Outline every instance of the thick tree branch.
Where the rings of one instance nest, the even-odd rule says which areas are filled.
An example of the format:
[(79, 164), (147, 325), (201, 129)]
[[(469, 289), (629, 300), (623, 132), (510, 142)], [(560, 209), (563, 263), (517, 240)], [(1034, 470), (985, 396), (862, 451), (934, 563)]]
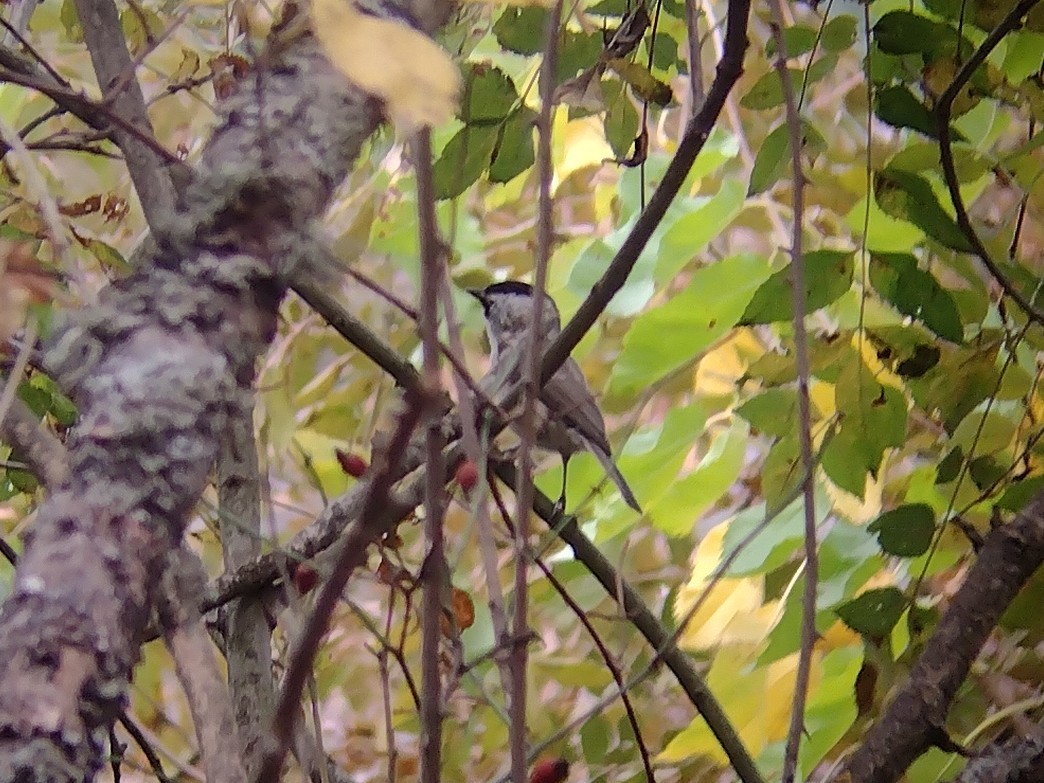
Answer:
[(1044, 779), (1044, 741), (1039, 737), (1016, 738), (1003, 743), (992, 745), (986, 750), (969, 761), (964, 770), (954, 779), (953, 783), (1037, 783)]
[[(147, 136), (154, 137), (140, 85), (135, 74), (135, 64), (129, 53), (114, 0), (75, 0), (84, 36), (100, 86), (107, 105)], [(181, 172), (180, 168), (168, 168), (167, 161), (141, 140), (140, 136), (118, 127), (111, 134), (122, 151), (147, 221), (154, 233), (161, 232), (172, 218), (177, 199), (174, 175)]]
[[(271, 739), (270, 717), (277, 699), (271, 665), (271, 633), (262, 602), (255, 596), (234, 602), (226, 611), (224, 634), (229, 686), (234, 718), (241, 743), (242, 762), (248, 779), (255, 779)], [(231, 415), (217, 460), (216, 477), (223, 558), (226, 571), (231, 571), (261, 555), (261, 479), (254, 433), (252, 397), (243, 393), (238, 409)]]
[(377, 102), (347, 84), (307, 34), (275, 46), (227, 102), (194, 181), (163, 237), (154, 260), (104, 292), (98, 306), (78, 314), (55, 333), (49, 354), (61, 385), (72, 391), (82, 418), (69, 440), (70, 477), (40, 508), (0, 619), (0, 779), (52, 776), (53, 780), (81, 780), (100, 768), (107, 727), (120, 708), (168, 553), (178, 546), (188, 514), (205, 487), (230, 415), (252, 383), (255, 363), (272, 336), (286, 273), (308, 262), (298, 256), (299, 238), (320, 214), (381, 117)]
[(980, 650), (1008, 606), (1044, 560), (1044, 493), (1040, 493), (1011, 523), (998, 527), (988, 535), (978, 557), (933, 633), (904, 686), (894, 698), (883, 715), (868, 732), (864, 742), (848, 762), (845, 768), (854, 783), (890, 783), (897, 780), (913, 761), (934, 744), (934, 738), (944, 731), (946, 717), (954, 697)]

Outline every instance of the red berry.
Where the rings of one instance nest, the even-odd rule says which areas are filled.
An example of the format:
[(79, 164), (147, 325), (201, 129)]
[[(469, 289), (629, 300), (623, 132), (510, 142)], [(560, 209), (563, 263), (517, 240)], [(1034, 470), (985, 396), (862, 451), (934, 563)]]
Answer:
[(458, 485), (463, 489), (465, 493), (469, 493), (478, 483), (479, 473), (476, 464), (470, 460), (465, 459), (460, 463), (455, 472), (455, 479)]
[(309, 565), (305, 563), (298, 563), (293, 568), (291, 575), (294, 585), (298, 592), (302, 595), (309, 593), (315, 587), (318, 582), (319, 577), (317, 572)]
[(348, 475), (358, 478), (364, 475), (368, 467), (367, 463), (362, 457), (357, 454), (346, 452), (340, 449), (335, 449), (336, 457), (343, 471)]
[(545, 758), (537, 762), (532, 769), (530, 776), (529, 783), (562, 783), (566, 780), (569, 770), (569, 763), (563, 758), (549, 759)]

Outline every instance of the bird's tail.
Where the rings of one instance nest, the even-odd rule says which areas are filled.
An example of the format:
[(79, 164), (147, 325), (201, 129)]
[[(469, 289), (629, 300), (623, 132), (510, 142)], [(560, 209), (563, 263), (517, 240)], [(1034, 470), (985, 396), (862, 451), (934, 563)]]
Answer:
[(588, 443), (588, 448), (596, 457), (620, 492), (627, 505), (640, 514), (642, 510), (629, 485), (615, 464), (611, 456), (602, 449), (593, 444)]

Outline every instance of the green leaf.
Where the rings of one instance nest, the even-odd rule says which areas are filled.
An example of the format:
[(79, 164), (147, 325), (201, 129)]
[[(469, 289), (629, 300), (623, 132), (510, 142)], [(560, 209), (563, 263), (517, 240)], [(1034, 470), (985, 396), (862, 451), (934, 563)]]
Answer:
[(673, 91), (669, 85), (654, 77), (647, 67), (624, 58), (614, 58), (608, 61), (608, 68), (617, 74), (631, 89), (639, 99), (650, 102), (663, 107), (669, 105), (673, 99)]
[(912, 254), (872, 253), (870, 267), (870, 279), (874, 289), (900, 312), (921, 322), (939, 336), (955, 343), (963, 343), (964, 329), (956, 303), (950, 293), (940, 285), (934, 276), (918, 267), (917, 259)]
[(63, 0), (59, 14), (59, 20), (63, 27), (66, 36), (71, 43), (83, 43), (83, 33), (75, 3), (75, 0)]
[(465, 126), (450, 139), (434, 166), (435, 194), (438, 199), (455, 198), (476, 181), (489, 164), (498, 136), (498, 128), (489, 126)]
[(640, 119), (633, 102), (625, 93), (623, 83), (615, 80), (606, 80), (602, 87), (607, 109), (604, 124), (604, 131), (615, 156), (621, 160), (630, 156), (635, 139), (639, 131)]
[(721, 186), (718, 193), (712, 196), (695, 196), (674, 202), (680, 209), (668, 211), (674, 219), (665, 229), (659, 246), (655, 263), (655, 276), (658, 281), (665, 282), (674, 278), (691, 260), (698, 253), (727, 227), (743, 211), (744, 193), (742, 182), (727, 179)]
[[(788, 58), (796, 57), (811, 51), (815, 44), (818, 34), (816, 30), (810, 27), (799, 25), (785, 28), (782, 32), (786, 53)], [(767, 42), (765, 52), (767, 57), (773, 57), (776, 53), (775, 37), (770, 37)]]
[(824, 448), (821, 458), (821, 465), (828, 478), (840, 488), (861, 499), (864, 497), (868, 470), (863, 453), (862, 434), (854, 427), (844, 421)]
[(946, 25), (941, 25), (924, 16), (907, 11), (886, 12), (872, 28), (875, 41), (880, 49), (886, 53), (900, 55), (920, 53), (927, 51), (932, 45), (932, 38), (938, 35), (940, 26), (946, 30)]
[(468, 125), (500, 124), (509, 115), (518, 103), (519, 99), (516, 88), (510, 77), (498, 68), (482, 63), (471, 63), (464, 74), (461, 105), (459, 112), (460, 119)]
[(800, 448), (795, 434), (789, 434), (775, 441), (762, 465), (762, 493), (769, 507), (778, 507), (784, 499), (792, 494), (803, 479), (804, 471), (801, 462)]
[(780, 125), (770, 132), (759, 149), (752, 168), (747, 195), (752, 196), (762, 192), (773, 186), (783, 174), (790, 156), (788, 128), (785, 123)]
[(868, 530), (877, 534), (882, 549), (887, 553), (901, 557), (917, 557), (928, 551), (935, 532), (935, 514), (931, 507), (925, 504), (918, 503), (903, 505), (880, 515), (868, 526)]
[(729, 525), (722, 542), (722, 557), (729, 557), (742, 543), (743, 549), (733, 558), (727, 574), (731, 576), (744, 576), (767, 573), (780, 567), (791, 559), (796, 548), (804, 538), (804, 512), (803, 499), (798, 498), (777, 514), (763, 532), (752, 538), (748, 537), (765, 522), (766, 508), (764, 504), (755, 505), (740, 512)]
[(543, 33), (547, 12), (545, 8), (537, 6), (522, 7), (512, 6), (504, 11), (493, 26), (493, 32), (500, 44), (507, 50), (526, 55), (536, 54), (543, 49)]
[[(564, 81), (576, 77), (579, 72), (595, 65), (604, 50), (600, 32), (580, 33), (567, 30), (564, 39), (561, 44), (556, 72), (556, 84), (560, 84)], [(539, 48), (542, 49), (542, 36)]]
[(693, 272), (688, 287), (663, 306), (647, 311), (637, 318), (624, 338), (622, 351), (613, 369), (612, 384), (614, 394), (632, 395), (668, 373), (691, 361), (724, 335), (734, 326), (754, 291), (768, 275), (769, 269), (765, 258), (753, 255), (741, 255), (728, 258)]
[(874, 40), (880, 50), (888, 54), (898, 55), (921, 54), (926, 64), (943, 57), (957, 55), (960, 46), (960, 59), (965, 60), (972, 50), (972, 45), (966, 37), (959, 37), (956, 29), (950, 25), (932, 20), (924, 16), (907, 11), (898, 10), (887, 13), (873, 26)]
[(796, 390), (791, 387), (771, 388), (749, 399), (736, 409), (736, 413), (745, 419), (759, 432), (777, 437), (782, 437), (793, 431), (797, 413), (797, 399)]
[(121, 27), (130, 53), (135, 56), (145, 52), (164, 31), (165, 27), (159, 16), (154, 12), (139, 4), (120, 13)]
[(972, 247), (953, 219), (943, 208), (927, 180), (919, 175), (895, 169), (887, 169), (875, 175), (874, 188), (875, 200), (881, 209), (890, 216), (914, 224), (929, 236), (947, 247), (962, 252), (972, 252)]
[(863, 467), (872, 474), (876, 474), (883, 454), (886, 449), (900, 446), (904, 443), (906, 431), (907, 409), (905, 400), (900, 390), (875, 380), (872, 370), (857, 356), (845, 365), (835, 385), (835, 408), (843, 414), (842, 429), (850, 428), (848, 435), (854, 436), (852, 457), (859, 460)]
[(1044, 490), (1044, 476), (1034, 476), (1014, 483), (1008, 486), (1001, 497), (997, 502), (997, 506), (1002, 509), (1014, 512), (1019, 512), (1035, 497)]
[(821, 39), (821, 44), (826, 51), (839, 52), (847, 50), (855, 43), (857, 32), (857, 21), (855, 16), (849, 15), (838, 15), (831, 19), (823, 28)]
[(534, 132), (535, 112), (527, 107), (523, 107), (519, 111), (512, 115), (503, 126), (497, 145), (493, 153), (488, 176), (490, 181), (500, 183), (507, 182), (530, 168), (535, 162)]
[(851, 629), (872, 639), (883, 639), (898, 622), (907, 603), (905, 596), (897, 589), (892, 587), (870, 590), (840, 606), (835, 610), (840, 619)]
[[(854, 253), (829, 250), (816, 250), (804, 255), (807, 312), (810, 313), (835, 301), (850, 289), (854, 265)], [(743, 325), (762, 324), (792, 320), (793, 309), (790, 279), (790, 264), (775, 273), (758, 289), (740, 320)]]
[[(747, 195), (752, 196), (764, 191), (774, 185), (785, 172), (792, 157), (790, 145), (789, 127), (785, 123), (776, 127), (766, 138), (759, 150), (752, 169)], [(816, 128), (806, 121), (801, 122), (802, 134), (800, 143), (803, 156), (814, 161), (826, 148), (826, 142)]]
[(894, 85), (878, 91), (875, 97), (875, 115), (884, 122), (898, 128), (912, 128), (934, 139), (938, 139), (938, 125), (934, 114), (927, 109), (912, 93), (906, 86)]
[(749, 429), (744, 422), (737, 420), (727, 432), (718, 435), (710, 448), (692, 472), (673, 483), (666, 493), (650, 509), (654, 524), (670, 536), (689, 536), (692, 532), (694, 521), (698, 520), (705, 511), (715, 505), (735, 482), (744, 466), (749, 440)]
[[(782, 85), (778, 71), (773, 69), (762, 76), (740, 100), (740, 104), (745, 108), (756, 110), (770, 109), (781, 105), (784, 100)], [(810, 65), (806, 72), (800, 69), (788, 69), (791, 81), (796, 91), (807, 78), (808, 84), (813, 84), (831, 72), (836, 65), (837, 57), (831, 54), (820, 58)]]

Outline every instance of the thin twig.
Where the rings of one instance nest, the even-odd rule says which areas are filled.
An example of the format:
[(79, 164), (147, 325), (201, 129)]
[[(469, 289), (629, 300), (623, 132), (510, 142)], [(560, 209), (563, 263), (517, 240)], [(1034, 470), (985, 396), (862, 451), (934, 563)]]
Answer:
[(787, 61), (788, 57), (782, 31), (785, 23), (780, 0), (769, 0), (773, 21), (771, 28), (777, 51), (776, 68), (781, 80), (791, 155), (793, 204), (790, 279), (792, 297), (795, 359), (797, 382), (799, 438), (803, 468), (805, 578), (802, 605), (801, 638), (790, 721), (784, 755), (782, 783), (792, 783), (796, 776), (800, 743), (804, 728), (804, 714), (808, 691), (812, 656), (817, 636), (815, 624), (818, 577), (818, 561), (814, 485), (815, 458), (811, 439), (811, 415), (809, 397), (810, 370), (805, 319), (807, 308), (806, 286), (802, 245), (805, 178), (801, 161), (802, 137), (801, 122)]
[(610, 264), (572, 318), (545, 352), (541, 366), (541, 379), (546, 381), (564, 362), (624, 284), (653, 232), (659, 225), (682, 185), (698, 154), (705, 143), (729, 94), (743, 72), (743, 58), (748, 45), (747, 28), (751, 0), (729, 0), (724, 51), (714, 81), (700, 110), (689, 122), (685, 133), (660, 183)]
[(12, 25), (4, 18), (0, 16), (0, 23), (18, 42), (25, 50), (51, 77), (56, 83), (68, 87), (70, 86), (68, 80), (63, 77), (50, 63), (47, 58), (43, 57), (38, 50), (36, 50), (29, 40), (24, 37), (21, 32)]
[[(521, 371), (522, 399), (517, 429), (520, 435), (519, 462), (515, 491), (518, 512), (514, 532), (515, 568), (513, 589), (514, 609), (512, 632), (517, 640), (528, 633), (528, 565), (529, 511), (532, 505), (533, 481), (533, 450), (537, 436), (536, 411), (541, 383), (540, 374), (540, 358), (547, 335), (543, 334), (543, 312), (548, 305), (545, 295), (548, 265), (553, 248), (552, 180), (551, 141), (556, 65), (563, 0), (557, 0), (545, 19), (542, 66), (539, 79), (540, 109), (536, 123), (538, 134), (536, 165), (538, 182), (537, 243), (528, 338), (525, 342)], [(526, 708), (528, 644), (514, 644), (510, 654), (511, 686), (509, 740), (513, 783), (527, 783), (527, 731)]]
[(957, 73), (950, 84), (940, 97), (935, 108), (936, 121), (939, 137), (939, 149), (944, 178), (955, 212), (957, 224), (980, 260), (1003, 290), (1025, 313), (1028, 317), (1040, 325), (1044, 325), (1044, 314), (1029, 301), (1013, 284), (992, 257), (972, 225), (960, 191), (960, 183), (953, 158), (951, 134), (949, 125), (953, 102), (960, 91), (989, 54), (1000, 42), (1040, 0), (1020, 0), (993, 30)]
[(371, 466), (372, 477), (368, 482), (358, 522), (341, 541), (339, 553), (331, 575), (322, 587), (311, 615), (296, 645), (287, 670), (274, 719), (277, 747), (266, 757), (256, 783), (276, 783), (291, 739), (306, 678), (333, 611), (350, 576), (366, 559), (366, 546), (381, 532), (371, 529), (381, 518), (381, 512), (389, 502), (389, 495), (398, 465), (396, 461), (406, 452), (410, 437), (431, 402), (418, 388), (407, 390), (405, 408), (387, 448), (381, 452)]
[[(648, 783), (656, 783), (650, 755), (645, 743), (629, 693), (625, 688), (623, 675), (612, 654), (584, 610), (569, 593), (566, 587), (554, 574), (544, 560), (527, 550), (526, 558), (532, 558), (547, 580), (583, 626), (597, 648), (620, 691), (620, 696), (640, 754)], [(513, 535), (514, 531), (506, 505), (494, 483), (491, 489), (503, 520)]]
[[(440, 625), (444, 609), (443, 597), (447, 592), (449, 577), (444, 548), (443, 519), (445, 489), (444, 485), (443, 442), (439, 411), (432, 409), (426, 412), (425, 450), (426, 472), (424, 487), (424, 532), (426, 547), (422, 577), (421, 648), (422, 649), (420, 783), (439, 783), (441, 776), (442, 702), (439, 663)], [(415, 135), (413, 143), (414, 163), (417, 180), (417, 193), (421, 278), (419, 325), (422, 343), (422, 381), (428, 394), (436, 397), (441, 391), (438, 315), (439, 292), (443, 278), (443, 252), (435, 210), (434, 179), (430, 129), (424, 128)]]
[[(708, 724), (741, 780), (745, 783), (765, 783), (754, 761), (722, 707), (694, 666), (693, 660), (677, 646), (676, 642), (687, 623), (683, 620), (673, 632), (668, 631), (635, 590), (596, 546), (580, 529), (574, 517), (568, 516), (562, 521), (557, 518), (552, 502), (540, 492), (534, 492), (534, 509), (555, 531), (602, 586), (606, 592), (620, 603), (624, 615), (646, 639), (655, 650), (655, 654), (644, 672), (624, 683), (627, 690), (649, 675), (657, 662), (662, 661), (673, 673), (689, 699)], [(721, 578), (738, 554), (764, 526), (751, 533), (720, 565), (715, 578)], [(516, 479), (514, 465), (499, 462), (494, 471), (507, 486), (514, 486)], [(706, 597), (702, 596), (686, 616), (690, 620)], [(554, 736), (559, 738), (567, 733), (565, 729)], [(616, 697), (614, 692), (606, 703)]]

